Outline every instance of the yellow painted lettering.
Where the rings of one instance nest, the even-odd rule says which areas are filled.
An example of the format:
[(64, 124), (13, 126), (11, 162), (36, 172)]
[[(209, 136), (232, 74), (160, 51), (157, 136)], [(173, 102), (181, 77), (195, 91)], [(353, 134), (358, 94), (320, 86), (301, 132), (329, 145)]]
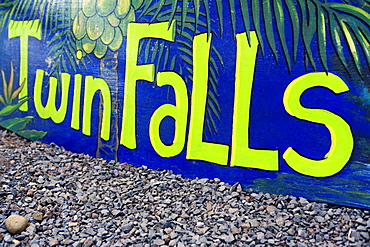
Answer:
[(250, 113), (252, 94), (252, 88), (258, 48), (258, 40), (255, 32), (254, 31), (250, 33), (251, 41), (251, 46), (249, 46), (245, 32), (236, 36), (237, 42), (236, 80), (235, 81), (235, 96), (233, 122), (232, 143), (231, 166), (258, 169), (272, 171), (278, 171), (279, 167), (278, 156), (278, 150), (272, 150), (254, 149), (250, 147), (249, 135), (250, 119)]
[(187, 153), (186, 158), (190, 160), (200, 160), (222, 165), (227, 165), (228, 159), (228, 152), (229, 148), (227, 145), (203, 141), (203, 135), (205, 114), (208, 86), (209, 64), (209, 59), (210, 47), (212, 36), (207, 39), (207, 34), (201, 34), (194, 37), (193, 52), (194, 65), (193, 84), (191, 102), (191, 111), (188, 142)]
[(291, 147), (286, 150), (283, 157), (289, 166), (296, 171), (307, 176), (318, 177), (327, 177), (332, 176), (341, 171), (350, 159), (354, 146), (354, 142), (352, 132), (350, 127), (344, 119), (337, 115), (329, 111), (322, 109), (317, 109), (307, 108), (301, 105), (300, 100), (303, 93), (310, 88), (321, 87), (328, 88), (336, 94), (347, 92), (349, 90), (345, 82), (336, 75), (323, 73), (310, 73), (295, 79), (287, 88), (284, 95), (284, 105), (287, 112), (291, 115), (299, 119), (306, 121), (324, 125), (329, 130), (331, 137), (331, 146), (329, 151), (323, 159), (318, 160), (310, 159), (301, 155)]
[[(8, 35), (9, 39), (17, 37), (20, 37), (20, 67), (19, 86), (25, 81), (24, 87), (23, 88), (18, 97), (21, 98), (28, 96), (28, 37), (30, 36), (41, 40), (41, 35), (42, 35), (41, 31), (40, 20), (24, 21), (15, 21), (11, 20), (9, 24)], [(28, 111), (28, 102), (26, 101), (19, 109), (22, 111)]]
[(96, 92), (100, 91), (103, 101), (103, 107), (102, 126), (100, 131), (100, 135), (103, 140), (108, 141), (110, 138), (111, 116), (112, 104), (111, 99), (111, 95), (109, 87), (105, 80), (98, 78), (94, 78), (91, 76), (86, 76), (85, 81), (84, 101), (83, 116), (83, 122), (82, 131), (84, 135), (91, 136), (91, 121), (92, 105), (93, 99), (96, 93)]
[(141, 39), (148, 38), (165, 39), (163, 40), (174, 41), (175, 33), (175, 22), (172, 22), (169, 28), (167, 22), (162, 22), (160, 23), (155, 23), (151, 24), (145, 23), (131, 23), (128, 25), (127, 38), (126, 61), (126, 69), (124, 89), (124, 93), (122, 129), (120, 140), (120, 144), (121, 144), (130, 149), (134, 149), (137, 147), (136, 134), (136, 82), (139, 80), (144, 80), (150, 82), (154, 82), (154, 64), (148, 64), (138, 65), (138, 55), (139, 43)]
[(82, 75), (80, 74), (76, 74), (74, 78), (74, 85), (73, 104), (72, 109), (71, 124), (71, 128), (77, 130), (81, 129), (80, 128), (80, 118), (81, 98), (81, 91)]
[(61, 101), (59, 109), (57, 111), (56, 102), (56, 95), (58, 84), (57, 78), (51, 77), (49, 79), (49, 91), (47, 103), (45, 107), (43, 106), (42, 101), (42, 93), (44, 74), (44, 70), (36, 70), (36, 76), (34, 88), (34, 102), (35, 108), (38, 114), (41, 118), (46, 119), (51, 118), (54, 122), (58, 124), (64, 121), (66, 115), (68, 104), (68, 94), (70, 82), (70, 75), (67, 73), (61, 73), (62, 80), (61, 85), (62, 90), (61, 91)]
[[(160, 86), (169, 85), (173, 87), (175, 93), (176, 101), (176, 105), (166, 104), (163, 105), (156, 110), (151, 118), (150, 123), (150, 139), (153, 146), (157, 153), (163, 157), (172, 157), (178, 155), (183, 150), (185, 143), (186, 132), (188, 111), (188, 101), (187, 90), (186, 85), (183, 79), (179, 75), (174, 72), (160, 72), (157, 76), (157, 85)], [(162, 121), (166, 117), (172, 117), (175, 121), (175, 132), (173, 143), (172, 145), (166, 145), (161, 141), (160, 132), (160, 125)]]

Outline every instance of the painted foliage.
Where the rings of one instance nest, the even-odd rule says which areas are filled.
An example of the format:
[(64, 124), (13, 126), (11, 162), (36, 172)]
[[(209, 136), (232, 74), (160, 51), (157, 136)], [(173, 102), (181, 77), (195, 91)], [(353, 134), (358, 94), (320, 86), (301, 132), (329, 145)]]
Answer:
[(170, 169), (187, 177), (218, 177), (230, 183), (239, 182), (245, 187), (267, 192), (303, 196), (320, 201), (370, 208), (370, 161), (369, 142), (370, 80), (369, 76), (370, 54), (370, 2), (363, 0), (167, 0), (0, 0), (0, 8), (2, 88), (0, 118), (0, 125), (29, 139), (56, 143), (70, 150), (153, 168)]

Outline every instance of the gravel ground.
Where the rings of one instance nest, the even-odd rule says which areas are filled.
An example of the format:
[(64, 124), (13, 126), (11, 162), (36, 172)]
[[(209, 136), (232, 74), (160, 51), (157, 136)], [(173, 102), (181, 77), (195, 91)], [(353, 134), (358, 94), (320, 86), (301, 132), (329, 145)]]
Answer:
[[(4, 130), (0, 130), (0, 246), (143, 246), (370, 246), (370, 214), (368, 210), (357, 209), (312, 202), (302, 198), (262, 193), (243, 192), (239, 183), (232, 186), (217, 179), (185, 179), (168, 171), (151, 170), (144, 166), (136, 168), (124, 163), (109, 162), (82, 154), (75, 154), (53, 144), (49, 145), (27, 141)], [(29, 226), (20, 234), (12, 235), (7, 231), (4, 222), (6, 218), (13, 214), (18, 214), (26, 217), (29, 221)]]

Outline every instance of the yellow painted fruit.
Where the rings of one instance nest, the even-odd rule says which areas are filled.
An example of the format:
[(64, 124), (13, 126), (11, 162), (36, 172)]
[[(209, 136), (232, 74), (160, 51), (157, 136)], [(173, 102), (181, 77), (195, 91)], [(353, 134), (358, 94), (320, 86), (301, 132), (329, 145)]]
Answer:
[(87, 34), (91, 40), (95, 40), (99, 38), (103, 33), (105, 24), (104, 23), (104, 19), (101, 17), (97, 15), (95, 15), (87, 19), (86, 30)]
[(82, 51), (80, 50), (79, 49), (76, 53), (76, 56), (78, 60), (82, 59), (83, 55)]
[(135, 12), (133, 8), (131, 8), (128, 14), (125, 19), (121, 20), (121, 22), (119, 26), (120, 30), (121, 28), (122, 34), (124, 37), (127, 36), (127, 32), (128, 24), (131, 22), (135, 21), (136, 17), (135, 16)]
[(107, 16), (113, 12), (116, 7), (117, 3), (117, 0), (97, 0), (97, 4), (96, 7), (97, 11), (100, 16)]
[(74, 35), (77, 40), (80, 40), (85, 36), (86, 32), (86, 18), (83, 13), (84, 12), (80, 11), (79, 12), (76, 17), (77, 18), (74, 18), (72, 26), (72, 30)]
[(99, 40), (97, 40), (96, 45), (94, 50), (94, 54), (97, 58), (101, 59), (100, 58), (104, 57), (104, 54), (105, 56), (107, 50), (107, 46), (104, 44)]
[(82, 0), (82, 7), (83, 13), (84, 13), (86, 17), (90, 17), (96, 14), (96, 0)]
[(110, 14), (107, 18), (111, 26), (116, 27), (119, 25), (120, 21), (120, 19), (118, 19), (114, 12)]
[(115, 28), (110, 25), (108, 21), (106, 21), (105, 26), (104, 32), (100, 38), (103, 43), (107, 45), (111, 43), (113, 41), (115, 34)]
[(81, 43), (82, 41), (82, 47), (84, 51), (88, 54), (92, 52), (94, 50), (96, 43), (95, 41), (90, 40), (88, 36), (86, 36), (82, 39)]
[(123, 40), (122, 32), (121, 31), (119, 27), (116, 27), (115, 30), (115, 36), (113, 40), (109, 45), (109, 47), (112, 51), (116, 51), (117, 50), (121, 47)]
[(131, 6), (131, 0), (118, 0), (117, 2), (117, 6), (115, 10), (115, 13), (118, 18), (121, 19), (125, 18), (129, 11)]

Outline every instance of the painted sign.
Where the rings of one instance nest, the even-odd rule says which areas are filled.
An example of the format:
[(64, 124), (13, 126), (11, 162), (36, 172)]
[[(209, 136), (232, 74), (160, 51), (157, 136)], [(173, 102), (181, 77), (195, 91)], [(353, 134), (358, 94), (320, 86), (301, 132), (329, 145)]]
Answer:
[(199, 177), (218, 178), (231, 183), (239, 182), (246, 188), (267, 192), (302, 196), (319, 201), (370, 208), (370, 117), (369, 69), (370, 61), (370, 4), (364, 0), (213, 0), (0, 0), (1, 31), (0, 64), (2, 71), (0, 125), (29, 139), (55, 143), (75, 152), (86, 153), (102, 158), (162, 169), (170, 169), (189, 178)]

